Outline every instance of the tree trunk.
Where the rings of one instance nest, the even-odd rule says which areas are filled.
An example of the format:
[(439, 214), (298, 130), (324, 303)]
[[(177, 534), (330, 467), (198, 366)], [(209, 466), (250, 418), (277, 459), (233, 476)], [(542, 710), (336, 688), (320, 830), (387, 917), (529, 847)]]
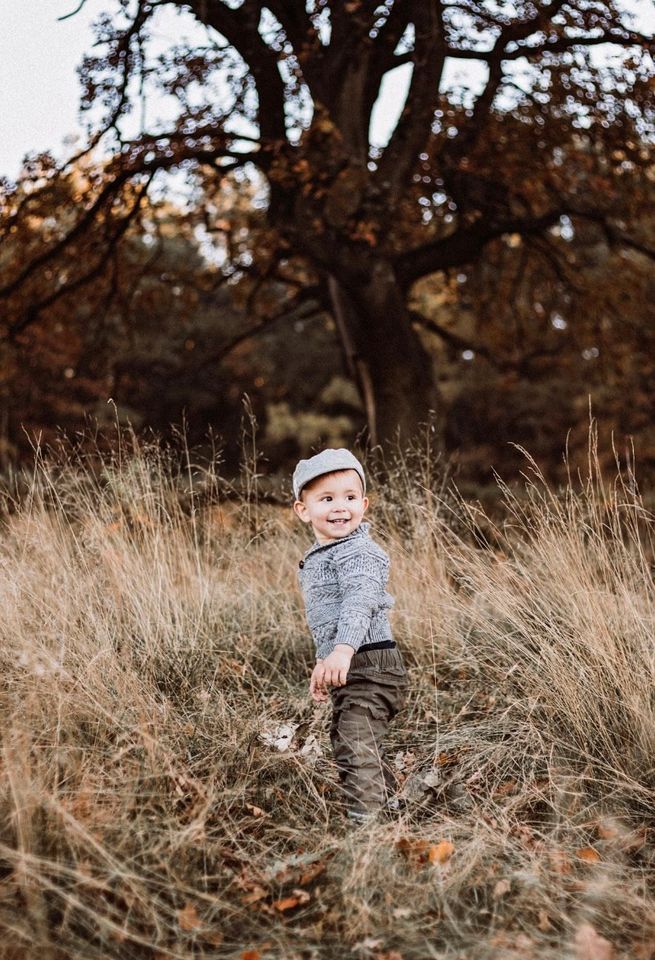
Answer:
[(413, 327), (405, 299), (390, 265), (384, 261), (377, 261), (364, 281), (361, 274), (330, 277), (329, 287), (336, 323), (350, 370), (360, 390), (367, 418), (370, 444), (386, 446), (399, 443), (403, 448), (420, 434), (422, 424), (432, 420), (439, 412), (437, 385), (433, 361), (423, 346)]

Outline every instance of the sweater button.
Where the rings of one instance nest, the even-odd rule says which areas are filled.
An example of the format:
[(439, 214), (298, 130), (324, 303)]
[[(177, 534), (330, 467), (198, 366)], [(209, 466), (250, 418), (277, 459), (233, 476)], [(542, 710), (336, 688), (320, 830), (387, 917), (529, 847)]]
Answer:
[(304, 560), (300, 560), (299, 563), (299, 567), (301, 570), (304, 566)]

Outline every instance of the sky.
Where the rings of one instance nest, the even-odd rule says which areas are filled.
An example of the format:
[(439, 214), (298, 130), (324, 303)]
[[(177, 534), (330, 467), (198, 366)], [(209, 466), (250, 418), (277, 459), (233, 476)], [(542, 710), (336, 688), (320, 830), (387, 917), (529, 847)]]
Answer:
[[(48, 150), (62, 157), (72, 152), (64, 139), (82, 135), (79, 117), (80, 85), (76, 70), (84, 54), (92, 49), (93, 39), (92, 23), (101, 12), (110, 6), (107, 0), (87, 0), (75, 15), (63, 20), (57, 19), (77, 9), (81, 0), (2, 0), (3, 26), (0, 42), (0, 175), (15, 179), (27, 152)], [(384, 132), (393, 126), (403, 103), (409, 68), (405, 67), (393, 72), (386, 80), (384, 92), (374, 118), (376, 140), (384, 139)], [(166, 24), (162, 40), (178, 38), (165, 36)], [(170, 24), (171, 35), (175, 28)]]
[(78, 111), (80, 88), (76, 68), (92, 41), (90, 22), (105, 5), (105, 0), (88, 0), (86, 7), (76, 16), (61, 22), (56, 18), (74, 9), (80, 0), (2, 0), (2, 31), (0, 35), (0, 174), (13, 178), (18, 173), (23, 156), (28, 152), (51, 149), (57, 154), (61, 152), (63, 138), (79, 130)]
[[(65, 138), (81, 134), (78, 111), (80, 87), (76, 70), (85, 52), (90, 51), (93, 43), (92, 21), (111, 5), (107, 0), (87, 0), (75, 15), (63, 20), (57, 19), (74, 11), (81, 0), (2, 0), (2, 33), (0, 37), (0, 176), (16, 177), (26, 152), (49, 150), (61, 158), (71, 152), (71, 147), (64, 144)], [(402, 107), (410, 68), (403, 67), (387, 75), (374, 113), (371, 134), (373, 142), (384, 143)], [(624, 4), (637, 12), (642, 30), (655, 30), (655, 15), (652, 0), (624, 0)], [(484, 68), (479, 64), (470, 78), (475, 87), (484, 81)], [(451, 75), (463, 68), (460, 60), (450, 65)]]

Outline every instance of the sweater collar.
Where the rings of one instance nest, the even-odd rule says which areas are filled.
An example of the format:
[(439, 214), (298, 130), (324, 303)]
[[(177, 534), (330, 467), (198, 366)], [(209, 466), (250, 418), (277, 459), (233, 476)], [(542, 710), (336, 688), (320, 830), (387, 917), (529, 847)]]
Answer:
[(368, 537), (369, 533), (370, 523), (363, 520), (356, 529), (350, 534), (345, 537), (341, 538), (322, 544), (317, 541), (304, 553), (304, 560), (313, 553), (323, 549), (329, 549), (341, 543), (364, 537)]

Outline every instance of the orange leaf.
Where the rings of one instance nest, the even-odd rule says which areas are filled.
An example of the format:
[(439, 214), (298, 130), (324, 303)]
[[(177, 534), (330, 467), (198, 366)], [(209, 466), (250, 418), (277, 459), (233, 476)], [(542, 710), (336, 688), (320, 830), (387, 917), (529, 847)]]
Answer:
[(570, 874), (572, 869), (570, 861), (564, 852), (559, 850), (553, 850), (550, 854), (550, 859), (553, 870), (562, 875)]
[(256, 902), (267, 896), (267, 892), (265, 888), (258, 884), (254, 884), (251, 891), (242, 897), (241, 901), (245, 906)]
[(300, 875), (300, 883), (303, 887), (325, 870), (325, 864), (319, 861), (311, 866)]
[(202, 921), (198, 915), (195, 905), (188, 903), (184, 907), (176, 912), (179, 926), (182, 930), (189, 931), (196, 929), (202, 925)]
[(301, 902), (300, 898), (296, 896), (289, 896), (273, 902), (273, 907), (281, 912), (291, 909), (299, 905)]
[(430, 845), (428, 840), (402, 837), (394, 844), (400, 851), (408, 856), (412, 854), (419, 854), (427, 850)]
[(602, 822), (597, 824), (597, 833), (599, 838), (603, 840), (613, 840), (619, 837), (619, 831), (617, 827), (610, 822)]
[(575, 851), (575, 853), (578, 858), (590, 863), (597, 862), (601, 860), (600, 854), (592, 847), (584, 847)]
[(511, 889), (511, 882), (506, 878), (502, 878), (496, 882), (494, 887), (493, 894), (494, 899), (499, 899), (509, 893)]
[(260, 960), (261, 955), (258, 950), (246, 950), (241, 952), (241, 960)]
[(454, 853), (454, 846), (450, 841), (442, 840), (438, 844), (430, 846), (428, 853), (428, 858), (430, 863), (436, 863), (443, 864), (447, 862)]

